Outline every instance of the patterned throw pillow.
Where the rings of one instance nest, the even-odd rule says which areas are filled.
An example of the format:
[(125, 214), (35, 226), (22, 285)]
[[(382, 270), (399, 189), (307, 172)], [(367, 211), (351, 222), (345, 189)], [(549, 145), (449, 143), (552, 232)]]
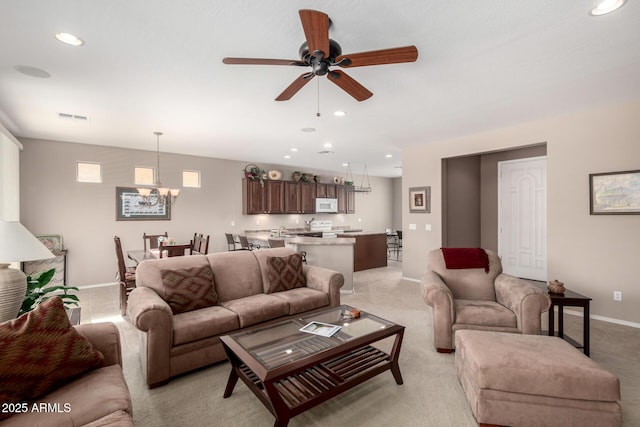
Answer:
[[(82, 373), (100, 366), (104, 360), (103, 354), (94, 348), (88, 340), (77, 332), (70, 323), (61, 297), (53, 297), (39, 304), (34, 310), (24, 314), (18, 318), (0, 324), (0, 403), (22, 402), (38, 398), (68, 382)], [(4, 414), (0, 413), (0, 420)]]
[(216, 305), (217, 303), (217, 295), (214, 288), (213, 274), (209, 266), (204, 266), (185, 269), (161, 270), (161, 276), (165, 294), (165, 299), (171, 308), (173, 313), (176, 314)]
[(266, 257), (267, 269), (267, 277), (269, 293), (284, 291), (305, 286), (306, 281), (303, 270), (302, 254), (297, 253), (284, 257)]

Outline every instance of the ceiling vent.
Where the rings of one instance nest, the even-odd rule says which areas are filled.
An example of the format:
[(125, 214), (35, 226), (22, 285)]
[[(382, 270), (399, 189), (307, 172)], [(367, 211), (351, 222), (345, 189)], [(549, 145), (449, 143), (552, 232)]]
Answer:
[(58, 118), (61, 119), (68, 120), (72, 120), (78, 122), (88, 122), (89, 120), (88, 116), (74, 114), (66, 113), (58, 113)]
[(319, 151), (318, 154), (326, 155), (331, 154), (335, 153), (333, 152), (335, 151), (327, 150), (322, 150), (324, 151)]

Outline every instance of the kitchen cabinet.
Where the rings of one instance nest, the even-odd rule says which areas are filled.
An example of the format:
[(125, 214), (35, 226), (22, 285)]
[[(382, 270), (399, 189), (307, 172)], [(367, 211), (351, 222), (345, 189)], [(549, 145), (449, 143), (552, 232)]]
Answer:
[(284, 213), (292, 214), (315, 213), (316, 184), (314, 183), (298, 182), (284, 181)]
[(300, 213), (315, 213), (316, 184), (312, 183), (300, 182)]
[(341, 185), (336, 185), (336, 197), (338, 201), (338, 213), (346, 213), (348, 214), (355, 213), (355, 193), (349, 190), (353, 189), (349, 186)]
[(266, 213), (266, 193), (265, 188), (259, 180), (243, 179), (242, 190), (243, 214), (261, 214)]
[(273, 180), (265, 181), (266, 213), (271, 214), (281, 214), (285, 213), (284, 204), (284, 187), (285, 181)]
[(317, 183), (316, 186), (316, 197), (319, 198), (336, 198), (336, 185), (334, 184), (322, 183)]

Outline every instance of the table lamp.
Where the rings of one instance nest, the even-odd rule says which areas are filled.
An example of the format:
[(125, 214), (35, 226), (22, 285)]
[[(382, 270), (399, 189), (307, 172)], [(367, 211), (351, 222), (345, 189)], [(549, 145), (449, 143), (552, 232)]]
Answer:
[(0, 221), (0, 323), (9, 320), (16, 318), (25, 296), (27, 287), (26, 275), (18, 269), (9, 268), (10, 262), (31, 261), (54, 258), (53, 253), (45, 246), (18, 221)]

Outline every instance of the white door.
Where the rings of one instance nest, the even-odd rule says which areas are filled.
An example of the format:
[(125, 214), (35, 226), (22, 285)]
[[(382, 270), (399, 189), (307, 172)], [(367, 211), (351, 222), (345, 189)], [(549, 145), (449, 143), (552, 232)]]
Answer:
[(499, 178), (499, 211), (498, 215), (499, 227), (498, 251), (501, 258), (504, 272), (518, 277), (543, 281), (547, 281), (546, 239), (546, 156), (516, 160), (499, 162), (498, 166)]

